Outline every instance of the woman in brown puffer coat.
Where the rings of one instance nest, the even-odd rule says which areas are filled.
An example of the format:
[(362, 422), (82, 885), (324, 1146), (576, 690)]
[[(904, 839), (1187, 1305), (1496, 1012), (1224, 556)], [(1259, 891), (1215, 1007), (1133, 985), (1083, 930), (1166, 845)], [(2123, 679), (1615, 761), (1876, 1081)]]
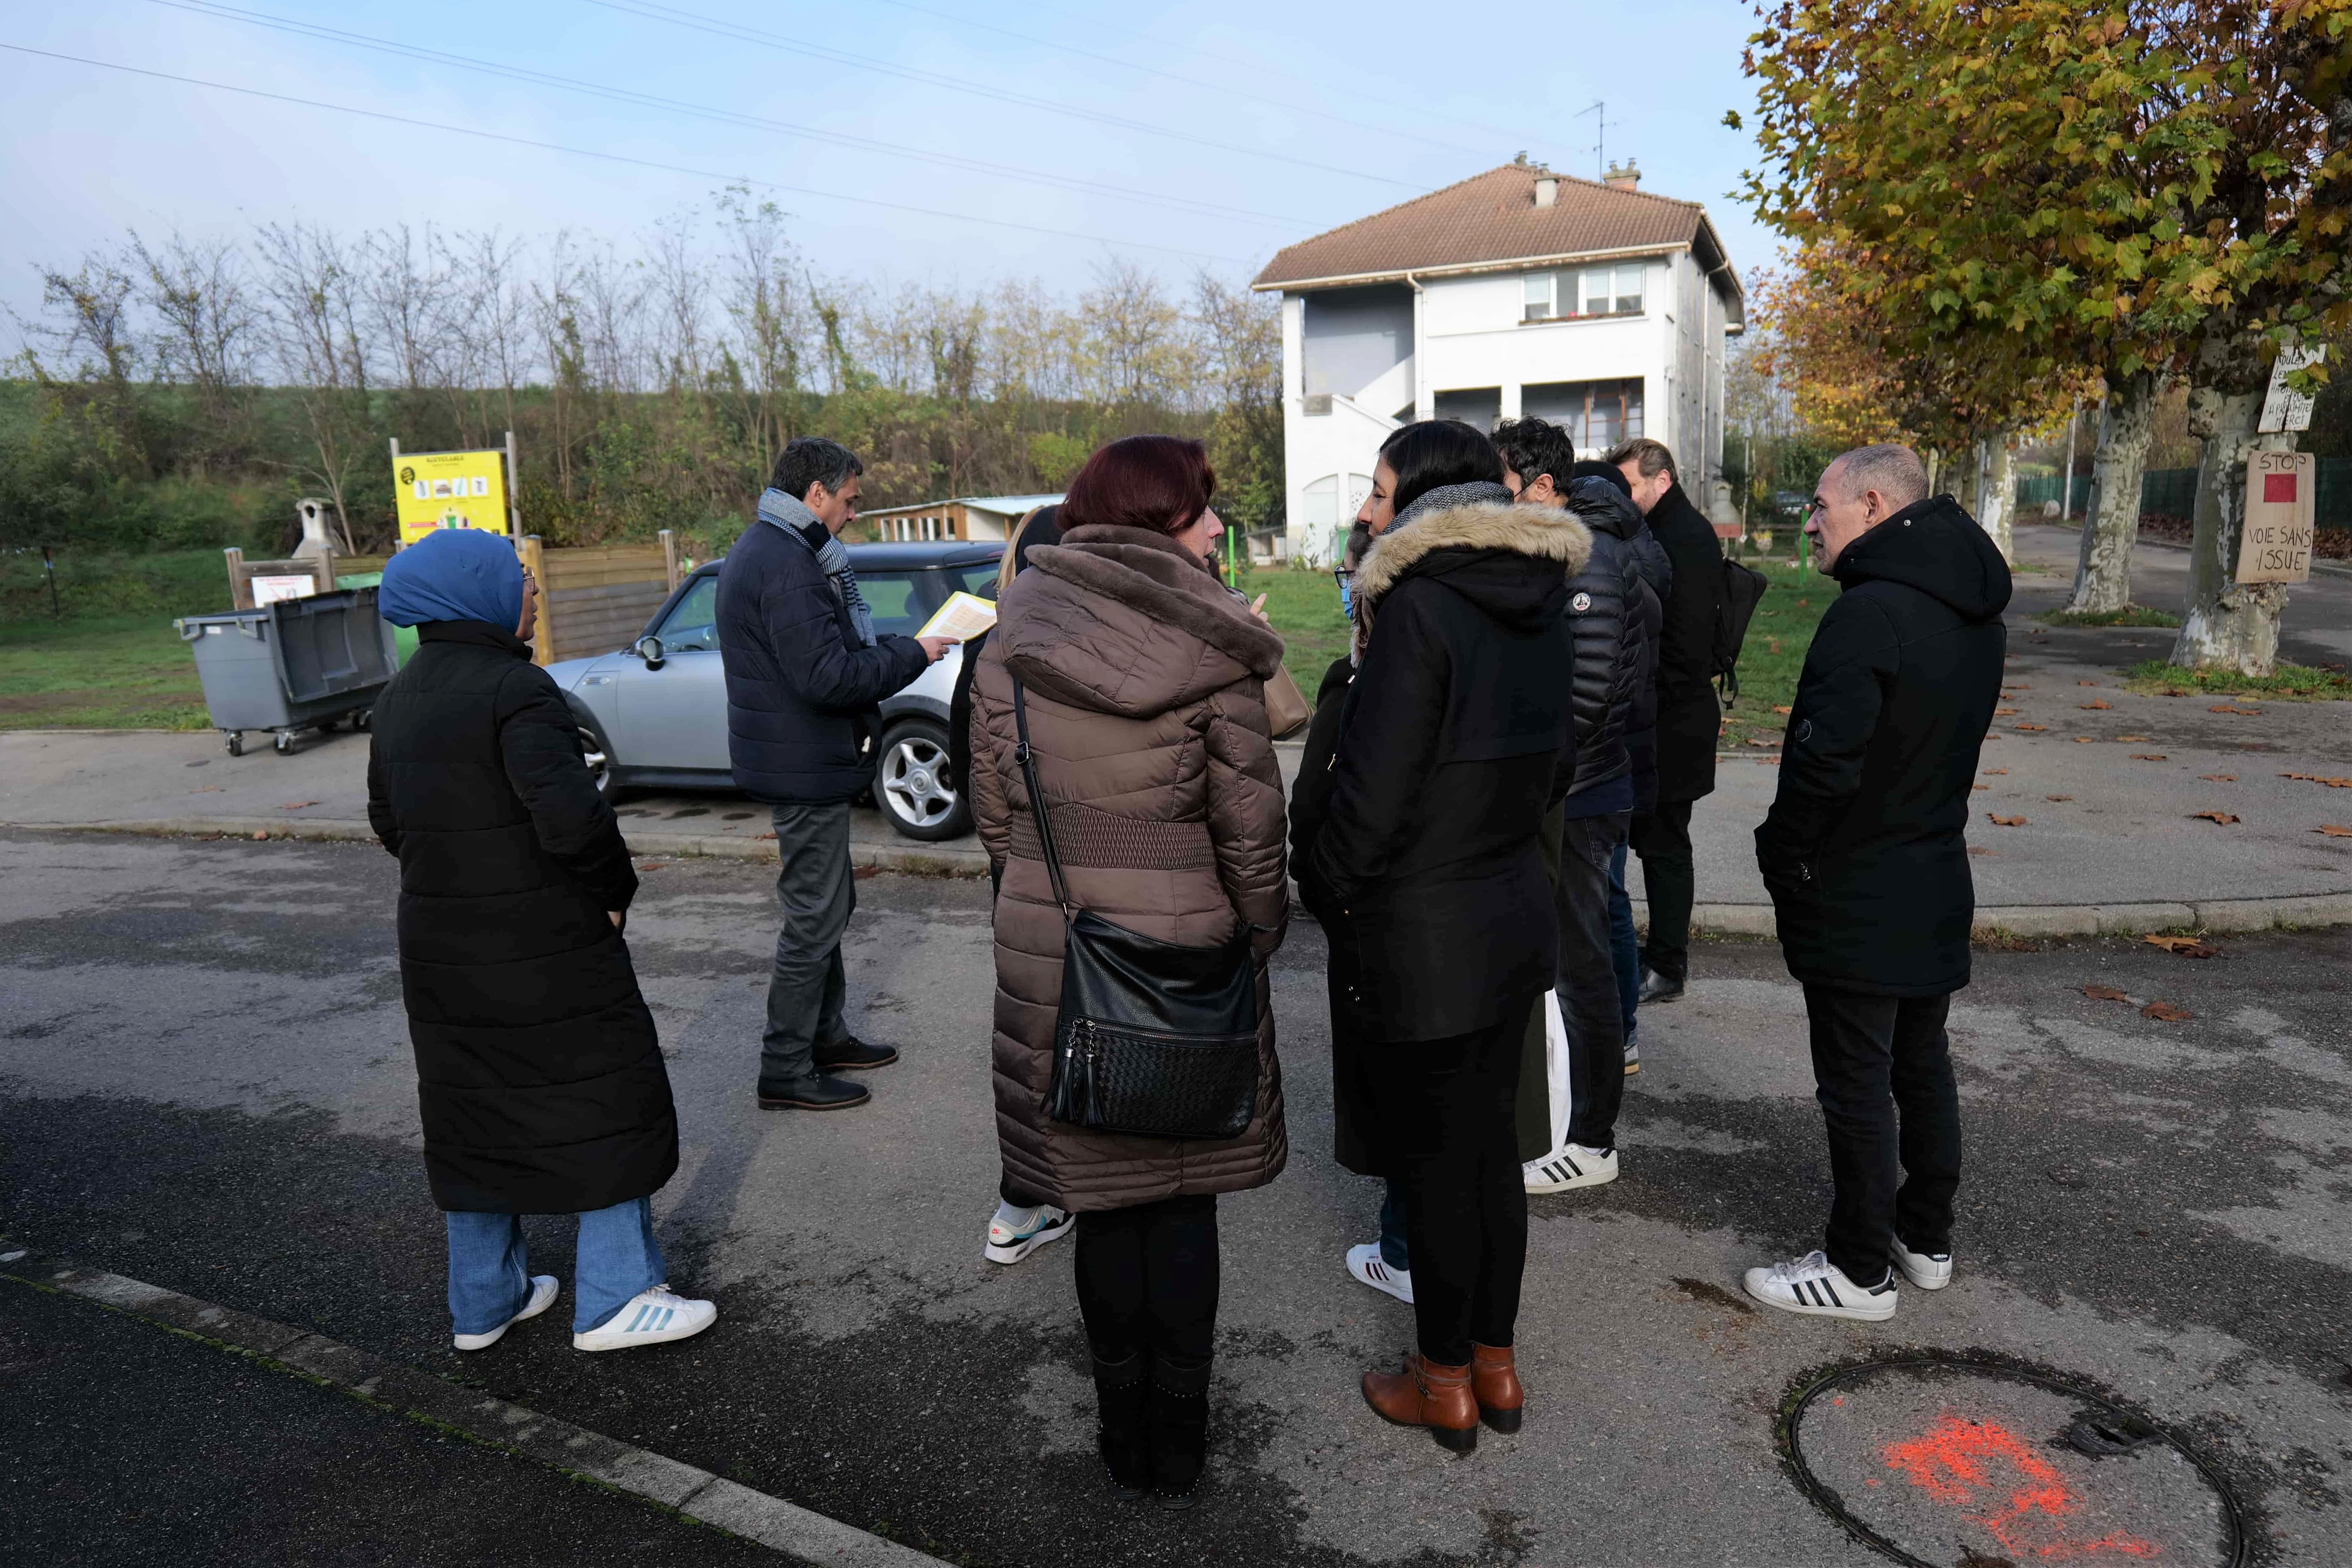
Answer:
[[(1167, 1506), (1187, 1506), (1204, 1466), (1210, 1363), (1220, 1279), (1214, 1196), (1266, 1184), (1283, 1169), (1288, 1149), (1265, 962), (1283, 940), (1287, 904), (1283, 795), (1262, 689), (1282, 661), (1283, 641), (1223, 587), (1208, 563), (1223, 526), (1208, 505), (1215, 482), (1201, 442), (1135, 436), (1098, 450), (1072, 481), (1061, 510), (1061, 542), (1039, 549), (1001, 597), (1000, 618), (973, 681), (971, 792), (979, 832), (1001, 879), (994, 920), (996, 970), (992, 1072), (1001, 1153), (1008, 1181), (1077, 1215), (1076, 1274), (1101, 1408), (1100, 1446), (1115, 1493), (1133, 1499), (1156, 1487)], [(1049, 881), (1016, 752), (1013, 679), (1023, 682), (1031, 742), (1072, 905), (1160, 941), (1202, 948), (1227, 942), (1246, 926), (1257, 961), (1260, 1077), (1255, 1118), (1238, 1138), (1211, 1142), (1091, 1131), (1045, 1116), (1066, 931)]]

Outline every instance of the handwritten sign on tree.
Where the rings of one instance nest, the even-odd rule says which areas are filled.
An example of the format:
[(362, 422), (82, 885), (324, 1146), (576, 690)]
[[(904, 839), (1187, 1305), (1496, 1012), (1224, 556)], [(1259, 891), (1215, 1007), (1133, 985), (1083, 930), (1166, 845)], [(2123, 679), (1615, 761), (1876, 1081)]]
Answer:
[(2258, 451), (2250, 455), (2242, 535), (2235, 581), (2242, 584), (2265, 583), (2303, 583), (2309, 578), (2315, 524), (2315, 458), (2308, 453)]

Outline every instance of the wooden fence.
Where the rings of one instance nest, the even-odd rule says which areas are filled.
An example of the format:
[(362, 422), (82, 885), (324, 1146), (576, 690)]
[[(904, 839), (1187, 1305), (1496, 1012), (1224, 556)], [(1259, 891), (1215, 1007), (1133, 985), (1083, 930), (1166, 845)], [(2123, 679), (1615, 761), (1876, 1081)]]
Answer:
[(631, 644), (680, 578), (675, 536), (663, 530), (659, 544), (544, 549), (537, 536), (525, 536), (518, 552), (540, 584), (540, 611), (534, 639), (534, 661), (542, 665), (614, 651)]

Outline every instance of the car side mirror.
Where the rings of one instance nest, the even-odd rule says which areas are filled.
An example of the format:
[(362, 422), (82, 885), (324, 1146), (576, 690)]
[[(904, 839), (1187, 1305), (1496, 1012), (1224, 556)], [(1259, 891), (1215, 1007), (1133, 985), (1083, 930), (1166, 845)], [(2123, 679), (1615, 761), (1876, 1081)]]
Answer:
[(639, 639), (634, 646), (633, 651), (643, 659), (648, 670), (657, 670), (663, 668), (667, 661), (663, 642), (657, 636), (646, 635)]

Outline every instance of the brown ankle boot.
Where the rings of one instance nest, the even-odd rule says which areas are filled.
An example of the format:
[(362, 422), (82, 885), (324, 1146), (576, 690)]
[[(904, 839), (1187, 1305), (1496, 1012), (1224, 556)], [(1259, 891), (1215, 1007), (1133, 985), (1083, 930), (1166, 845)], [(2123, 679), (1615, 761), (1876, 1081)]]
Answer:
[(1491, 1428), (1501, 1434), (1516, 1434), (1521, 1429), (1523, 1415), (1524, 1392), (1516, 1372), (1513, 1348), (1497, 1348), (1474, 1344), (1472, 1386), (1480, 1418)]
[(1360, 1381), (1366, 1401), (1381, 1417), (1398, 1425), (1427, 1426), (1437, 1443), (1455, 1452), (1470, 1452), (1475, 1446), (1480, 1411), (1470, 1387), (1471, 1366), (1428, 1363), (1418, 1353), (1405, 1356), (1402, 1373), (1367, 1373)]

